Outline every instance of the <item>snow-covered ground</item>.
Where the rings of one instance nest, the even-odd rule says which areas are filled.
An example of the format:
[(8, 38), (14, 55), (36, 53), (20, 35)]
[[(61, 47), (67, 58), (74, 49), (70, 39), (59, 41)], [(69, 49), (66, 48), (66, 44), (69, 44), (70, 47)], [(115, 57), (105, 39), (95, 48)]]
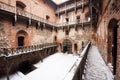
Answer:
[(113, 76), (111, 72), (105, 63), (100, 54), (97, 47), (93, 46), (90, 48), (90, 50), (88, 54), (87, 69), (86, 68), (85, 80), (113, 80)]
[[(61, 53), (58, 53), (54, 54), (44, 59), (43, 62), (39, 62), (33, 66), (37, 67), (37, 69), (35, 69), (35, 70), (31, 72), (26, 75), (25, 75), (18, 71), (18, 72), (10, 76), (10, 80), (72, 80), (72, 79), (74, 75), (74, 73), (78, 65), (79, 62), (80, 64), (81, 59), (78, 55), (72, 54), (65, 54)], [(6, 78), (1, 78), (3, 79), (0, 79), (1, 80), (6, 80)]]
[[(18, 71), (18, 72), (12, 75), (10, 75), (10, 80), (72, 80), (72, 79), (77, 68), (80, 63), (81, 59), (81, 58), (84, 54), (86, 49), (88, 48), (86, 46), (85, 48), (82, 52), (80, 56), (79, 56), (75, 54), (70, 54), (56, 53), (44, 59), (43, 62), (39, 62), (36, 64), (33, 65), (38, 69), (36, 69), (34, 70), (26, 75), (25, 75), (22, 73)], [(109, 69), (102, 58), (97, 48), (98, 47), (92, 46), (90, 49), (90, 50), (88, 54), (87, 67), (85, 76), (85, 80), (113, 80), (113, 76)], [(6, 80), (6, 77), (2, 78), (0, 80)]]

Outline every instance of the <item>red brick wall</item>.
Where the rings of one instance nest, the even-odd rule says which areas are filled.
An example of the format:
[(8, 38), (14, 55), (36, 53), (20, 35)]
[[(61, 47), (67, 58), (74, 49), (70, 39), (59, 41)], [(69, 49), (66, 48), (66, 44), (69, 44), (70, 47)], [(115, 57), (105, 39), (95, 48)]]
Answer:
[[(112, 0), (107, 1), (109, 2), (110, 1), (110, 3), (108, 3), (105, 1), (104, 0), (103, 5), (102, 9), (103, 7), (102, 13), (103, 14), (99, 16), (99, 19), (96, 34), (95, 32), (96, 36), (95, 39), (94, 39), (96, 43), (99, 48), (100, 51), (103, 56), (104, 60), (107, 62), (109, 62), (108, 57), (109, 59), (109, 55), (112, 55), (108, 53), (108, 51), (109, 49), (107, 48), (111, 46), (108, 46), (108, 35), (109, 29), (108, 31), (109, 26), (108, 28), (110, 21), (110, 20), (114, 19), (119, 20), (120, 14), (119, 10), (115, 11), (116, 10), (111, 10), (112, 8), (112, 3), (115, 1)], [(120, 42), (119, 44), (120, 40), (119, 38), (120, 38), (119, 34), (120, 30), (118, 27), (118, 34), (117, 39), (118, 37), (117, 48), (117, 68), (116, 72), (117, 70), (116, 76), (117, 80), (120, 80), (120, 70), (119, 72), (120, 68), (120, 64), (119, 66), (120, 62), (120, 56), (119, 58), (120, 50), (119, 51), (120, 47), (119, 49)], [(116, 4), (116, 5), (120, 5), (119, 2), (119, 0)], [(112, 26), (111, 24), (110, 26)], [(120, 28), (120, 25), (119, 26)]]

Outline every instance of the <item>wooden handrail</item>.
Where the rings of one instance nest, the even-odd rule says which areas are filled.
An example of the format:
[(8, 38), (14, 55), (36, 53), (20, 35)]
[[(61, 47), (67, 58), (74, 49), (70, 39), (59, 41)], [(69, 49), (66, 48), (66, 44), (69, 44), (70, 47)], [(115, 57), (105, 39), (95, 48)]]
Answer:
[[(14, 14), (20, 15), (29, 18), (29, 19), (37, 20), (38, 22), (42, 22), (43, 24), (48, 24), (51, 25), (52, 27), (62, 27), (62, 26), (67, 26), (67, 25), (74, 25), (74, 24), (78, 24), (78, 23), (84, 23), (84, 24), (87, 24), (88, 22), (91, 22), (86, 20), (80, 20), (80, 22), (77, 21), (75, 20), (75, 21), (72, 21), (68, 23), (59, 23), (59, 24), (56, 23), (55, 22), (50, 22), (50, 21), (31, 13), (31, 12), (28, 12), (28, 11), (22, 10), (23, 9), (17, 8), (15, 6), (10, 5), (0, 1), (0, 9), (3, 10), (13, 13)], [(16, 9), (15, 8), (16, 8)], [(82, 22), (81, 22), (82, 21)]]
[(81, 58), (81, 60), (75, 72), (74, 76), (72, 80), (76, 80), (76, 74), (77, 76), (77, 80), (83, 80), (83, 78), (85, 66), (86, 61), (89, 49), (91, 45), (91, 42), (88, 42), (87, 46), (85, 47), (80, 56)]
[(9, 57), (10, 55), (13, 56), (17, 54), (23, 54), (24, 53), (36, 51), (47, 48), (57, 46), (57, 43), (45, 43), (47, 44), (42, 44), (29, 46), (20, 46), (16, 48), (1, 48), (0, 51), (1, 52), (0, 57), (5, 56), (5, 57)]
[[(67, 9), (68, 10), (72, 8), (75, 8), (76, 6), (76, 4), (75, 3), (71, 3), (73, 4), (68, 5), (65, 7), (58, 8), (56, 11), (56, 14), (62, 12), (63, 12)], [(82, 4), (82, 1), (78, 1), (77, 3), (77, 6), (86, 5), (88, 2), (89, 1), (84, 1)]]

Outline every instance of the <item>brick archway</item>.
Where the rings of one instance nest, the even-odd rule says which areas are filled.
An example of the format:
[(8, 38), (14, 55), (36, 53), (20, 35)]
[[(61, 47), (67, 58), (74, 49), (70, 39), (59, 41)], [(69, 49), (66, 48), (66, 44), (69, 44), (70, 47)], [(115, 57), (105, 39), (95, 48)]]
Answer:
[(107, 59), (108, 63), (112, 63), (113, 67), (113, 74), (116, 74), (116, 69), (117, 55), (117, 26), (118, 28), (117, 21), (118, 23), (117, 19), (113, 18), (114, 19), (111, 19), (108, 25), (108, 44), (107, 44), (108, 46), (107, 50), (108, 48), (107, 52), (108, 51)]
[(72, 42), (68, 39), (64, 39), (63, 44), (63, 50), (64, 54), (65, 52), (72, 53)]
[(19, 46), (28, 46), (29, 44), (28, 33), (26, 31), (22, 30), (21, 30), (17, 32), (16, 37), (16, 44), (17, 48)]

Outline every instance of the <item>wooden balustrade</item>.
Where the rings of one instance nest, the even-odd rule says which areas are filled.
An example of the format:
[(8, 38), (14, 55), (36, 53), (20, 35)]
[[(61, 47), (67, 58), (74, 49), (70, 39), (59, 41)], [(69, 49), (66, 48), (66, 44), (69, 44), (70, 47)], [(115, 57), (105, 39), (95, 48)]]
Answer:
[[(89, 2), (87, 0), (82, 3), (82, 1), (77, 1), (77, 3), (72, 3), (73, 4), (67, 5), (65, 6), (67, 7), (62, 7), (57, 9), (56, 11), (56, 15), (57, 14), (61, 12), (65, 12), (63, 11), (68, 10), (79, 6), (85, 5)], [(77, 4), (77, 6), (75, 5)]]
[(52, 47), (57, 46), (57, 43), (48, 43), (46, 44), (35, 45), (29, 46), (22, 46), (15, 48), (6, 48), (0, 49), (1, 55), (0, 53), (1, 56), (5, 56), (8, 57), (12, 55), (13, 56), (19, 54), (21, 54), (29, 52), (37, 51), (43, 49), (49, 48)]
[(81, 56), (82, 59), (81, 60), (78, 67), (72, 80), (84, 80), (85, 70), (85, 65), (88, 53), (89, 49), (91, 45), (91, 42), (89, 42), (86, 46), (82, 52), (80, 56)]
[(13, 6), (0, 1), (0, 9), (8, 11), (14, 13), (15, 11), (15, 7)]
[(83, 20), (79, 19), (81, 20), (76, 20), (68, 22), (58, 23), (57, 26), (59, 27), (66, 26), (67, 27), (69, 25), (82, 24), (80, 25), (88, 23), (89, 24), (90, 24), (90, 20)]
[[(8, 12), (10, 12), (15, 15), (17, 14), (17, 15), (23, 16), (23, 17), (26, 17), (30, 19), (32, 19), (38, 21), (38, 22), (42, 22), (43, 24), (48, 24), (51, 25), (52, 27), (62, 27), (62, 26), (67, 26), (67, 25), (74, 25), (74, 24), (78, 24), (78, 23), (86, 23), (91, 21), (86, 21), (86, 20), (80, 20), (80, 22), (77, 22), (77, 21), (72, 21), (67, 23), (59, 23), (59, 24), (56, 24), (57, 23), (51, 22), (50, 21), (40, 17), (34, 14), (33, 14), (31, 12), (26, 11), (19, 8), (17, 8), (14, 6), (2, 2), (0, 2), (0, 9)], [(81, 5), (81, 3), (79, 2), (77, 3), (77, 5)], [(83, 3), (86, 4), (87, 2)], [(71, 7), (71, 6), (68, 6), (68, 7)], [(74, 5), (72, 4), (72, 6)], [(59, 9), (60, 10), (60, 9)], [(64, 9), (63, 9), (64, 10)], [(82, 21), (82, 22), (81, 22)]]

